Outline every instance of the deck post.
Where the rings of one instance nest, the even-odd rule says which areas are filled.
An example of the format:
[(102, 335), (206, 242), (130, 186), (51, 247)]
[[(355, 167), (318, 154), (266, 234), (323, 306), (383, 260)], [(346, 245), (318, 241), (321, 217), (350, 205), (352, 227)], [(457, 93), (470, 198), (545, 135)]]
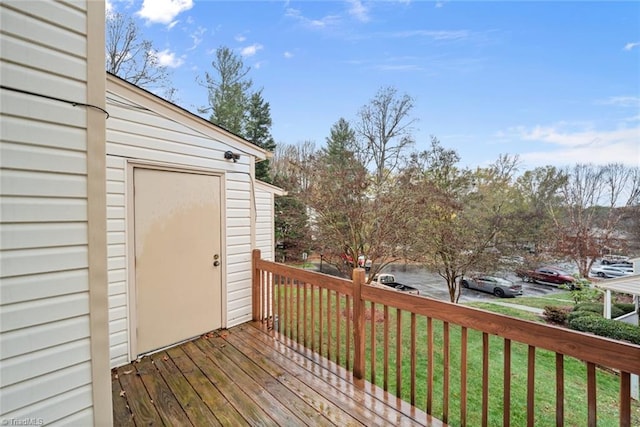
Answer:
[(353, 270), (353, 322), (354, 344), (355, 349), (353, 373), (355, 385), (360, 387), (364, 387), (364, 381), (365, 337), (364, 313), (365, 311), (364, 300), (362, 299), (361, 292), (365, 282), (365, 270), (361, 268), (357, 268)]
[(258, 262), (261, 258), (261, 253), (260, 249), (254, 249), (252, 252), (252, 317), (253, 321), (263, 320), (260, 317), (260, 297), (261, 293), (260, 284), (260, 278), (261, 274), (259, 269), (257, 267)]

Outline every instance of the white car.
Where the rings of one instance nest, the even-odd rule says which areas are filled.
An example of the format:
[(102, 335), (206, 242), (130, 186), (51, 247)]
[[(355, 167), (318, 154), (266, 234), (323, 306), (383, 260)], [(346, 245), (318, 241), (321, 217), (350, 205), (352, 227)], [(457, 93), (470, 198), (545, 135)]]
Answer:
[(633, 274), (633, 269), (624, 269), (619, 267), (615, 267), (611, 265), (602, 265), (596, 266), (591, 268), (590, 275), (595, 276), (602, 278), (612, 278), (625, 276)]

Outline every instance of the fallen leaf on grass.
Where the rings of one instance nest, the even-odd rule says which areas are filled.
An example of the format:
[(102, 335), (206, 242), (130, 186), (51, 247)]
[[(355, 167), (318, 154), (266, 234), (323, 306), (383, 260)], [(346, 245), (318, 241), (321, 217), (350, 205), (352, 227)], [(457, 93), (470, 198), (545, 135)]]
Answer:
[(123, 390), (121, 390), (119, 394), (121, 397), (125, 397), (126, 392)]
[(132, 370), (128, 370), (123, 372), (124, 375), (128, 375), (132, 373), (134, 371)]

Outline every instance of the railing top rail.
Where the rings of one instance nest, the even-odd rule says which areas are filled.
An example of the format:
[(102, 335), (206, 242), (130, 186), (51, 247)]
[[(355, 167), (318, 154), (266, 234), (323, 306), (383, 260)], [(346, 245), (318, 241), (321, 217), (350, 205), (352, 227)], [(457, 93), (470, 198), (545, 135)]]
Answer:
[(300, 282), (318, 286), (322, 288), (338, 292), (349, 296), (353, 296), (353, 282), (350, 280), (313, 271), (309, 271), (295, 267), (260, 259), (256, 261), (255, 268), (277, 275), (294, 278)]

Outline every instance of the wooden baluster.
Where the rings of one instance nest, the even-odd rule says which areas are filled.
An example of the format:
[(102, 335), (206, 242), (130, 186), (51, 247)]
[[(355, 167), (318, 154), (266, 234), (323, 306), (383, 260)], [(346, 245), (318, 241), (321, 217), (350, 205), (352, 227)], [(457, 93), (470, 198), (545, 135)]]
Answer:
[(412, 406), (416, 406), (416, 365), (417, 361), (416, 336), (416, 314), (411, 312), (411, 326), (410, 359), (410, 369), (411, 373), (410, 384), (410, 402)]
[(596, 427), (597, 423), (597, 397), (596, 388), (597, 384), (596, 379), (596, 371), (594, 363), (589, 362), (587, 365), (587, 392), (588, 414), (588, 427)]
[(556, 352), (556, 427), (562, 427), (564, 424), (564, 358), (562, 354)]
[(259, 299), (260, 293), (260, 282), (261, 276), (260, 271), (257, 266), (257, 264), (261, 257), (261, 253), (259, 249), (252, 250), (252, 269), (253, 273), (252, 278), (252, 320), (255, 321), (261, 320), (259, 311), (260, 303)]
[(384, 354), (383, 361), (383, 390), (388, 392), (388, 385), (389, 363), (389, 319), (388, 306), (384, 304), (384, 327), (383, 336), (384, 334), (383, 343), (383, 350)]
[(489, 337), (487, 333), (483, 333), (482, 338), (482, 360), (483, 358), (482, 367), (482, 409), (481, 422), (483, 427), (486, 427), (488, 424), (488, 409), (489, 387)]
[(341, 297), (339, 292), (337, 290), (335, 294), (336, 298), (335, 320), (336, 322), (336, 358), (335, 360), (337, 364), (340, 364), (340, 358), (341, 336), (340, 334), (341, 330), (341, 316), (340, 301)]
[(323, 341), (324, 337), (323, 330), (323, 288), (319, 287), (318, 296), (319, 305), (318, 314), (319, 321), (318, 336), (319, 343), (318, 348), (318, 353), (322, 356), (323, 348)]
[(503, 373), (503, 426), (505, 427), (509, 427), (510, 423), (511, 381), (511, 340), (505, 338), (504, 342), (503, 365), (504, 372)]
[(434, 370), (433, 361), (434, 352), (433, 325), (432, 318), (428, 316), (427, 321), (427, 353), (428, 357), (427, 364), (427, 395), (426, 410), (427, 414), (432, 415), (433, 390), (433, 368)]
[(443, 418), (442, 420), (445, 424), (448, 423), (449, 405), (449, 394), (450, 386), (449, 382), (450, 378), (450, 330), (448, 322), (444, 322), (443, 325)]
[(346, 331), (345, 335), (346, 347), (346, 356), (345, 354), (346, 363), (345, 363), (347, 371), (351, 370), (352, 367), (351, 362), (351, 344), (352, 346), (351, 333), (352, 316), (351, 305), (351, 297), (347, 295), (345, 297), (345, 313), (346, 313), (345, 317), (346, 321), (345, 322)]
[(371, 314), (370, 340), (371, 356), (370, 358), (371, 362), (371, 376), (370, 381), (372, 384), (376, 384), (376, 364), (377, 356), (376, 344), (377, 340), (376, 333), (376, 323), (375, 318), (376, 312), (375, 303), (371, 302), (370, 304)]
[(296, 296), (296, 316), (295, 320), (296, 328), (296, 342), (300, 343), (304, 342), (301, 339), (301, 306), (300, 308), (301, 302), (301, 288), (300, 290), (301, 283), (297, 280), (295, 280), (294, 285)]
[(310, 310), (311, 308), (311, 321), (310, 325), (311, 329), (311, 350), (315, 352), (316, 346), (316, 309), (315, 305), (316, 287), (315, 285), (311, 285)]
[(396, 396), (401, 398), (402, 376), (402, 313), (400, 309), (396, 309), (396, 362), (395, 366), (396, 376)]
[(331, 290), (327, 290), (327, 330), (327, 359), (331, 360), (332, 348), (332, 309), (331, 296), (332, 292)]
[(309, 284), (305, 282), (304, 285), (303, 292), (303, 344), (305, 348), (309, 348), (308, 335), (308, 326), (307, 328), (308, 320), (308, 309), (307, 311), (308, 303), (308, 292)]
[(467, 362), (468, 356), (467, 352), (468, 348), (468, 331), (466, 327), (461, 327), (461, 353), (460, 368), (461, 372), (460, 383), (460, 421), (462, 427), (466, 427), (467, 413)]
[(535, 423), (535, 354), (536, 350), (535, 346), (528, 345), (528, 361), (527, 384), (527, 426), (533, 427)]
[(626, 372), (620, 372), (620, 427), (631, 427), (631, 378), (630, 373)]

